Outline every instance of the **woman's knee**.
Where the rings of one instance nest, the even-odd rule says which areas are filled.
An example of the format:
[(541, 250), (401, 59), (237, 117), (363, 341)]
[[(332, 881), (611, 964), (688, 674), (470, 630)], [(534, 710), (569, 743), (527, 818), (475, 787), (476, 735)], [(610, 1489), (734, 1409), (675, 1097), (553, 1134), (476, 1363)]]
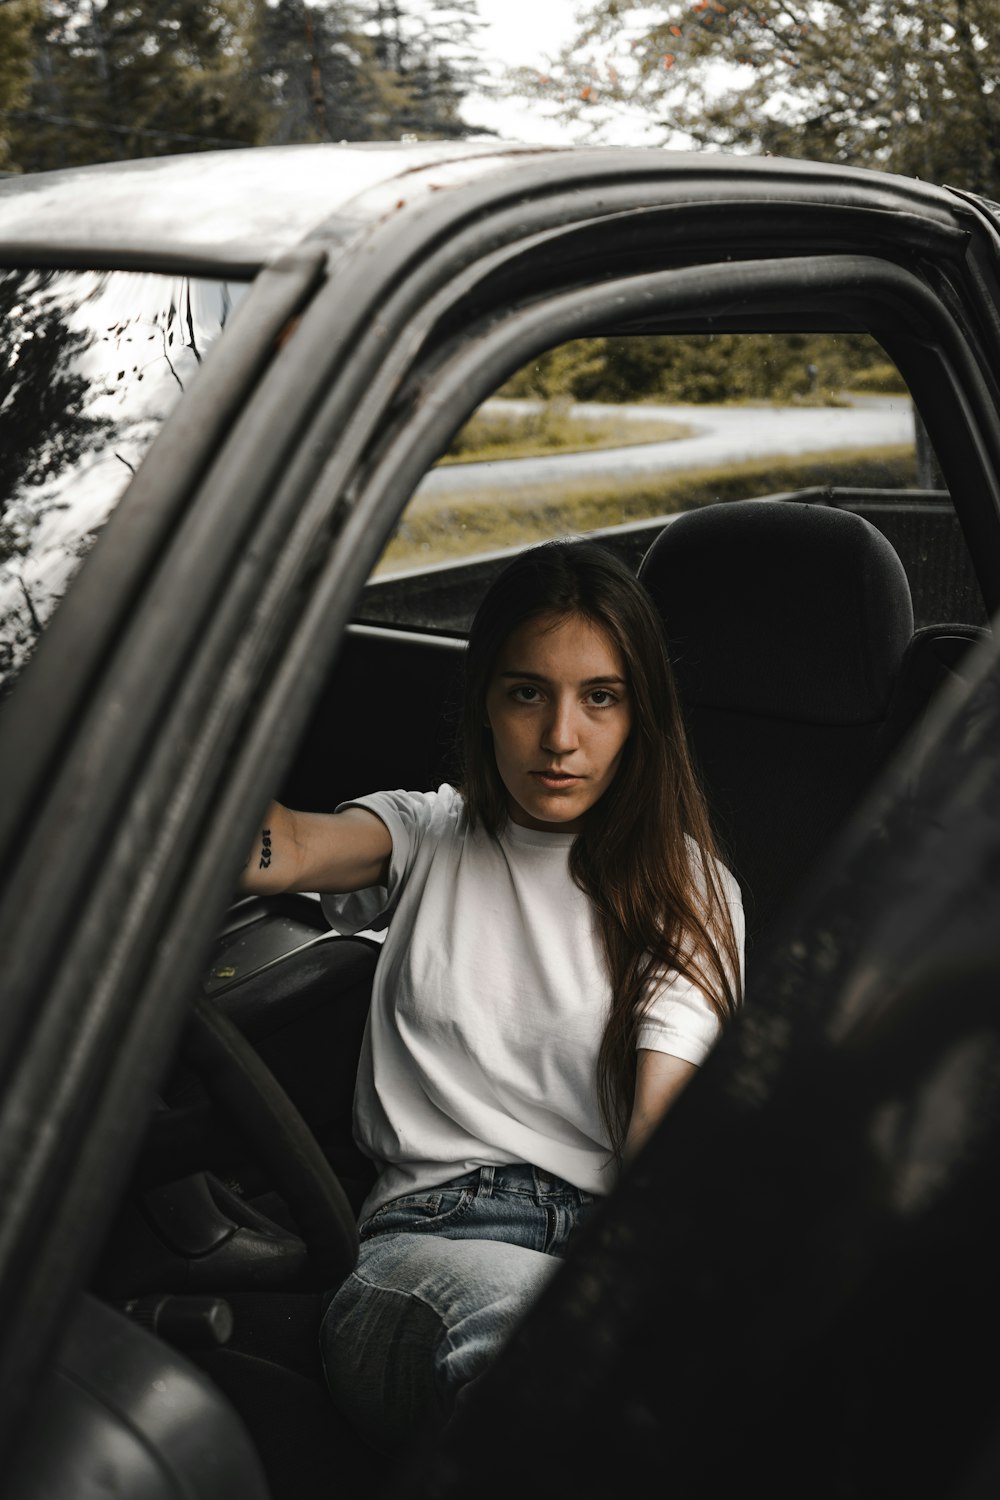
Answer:
[(448, 1402), (443, 1379), (438, 1377), (434, 1353), (447, 1335), (443, 1320), (432, 1306), (403, 1289), (373, 1285), (354, 1272), (340, 1288), (327, 1310), (321, 1330), (321, 1351), (328, 1386), (335, 1404), (365, 1438), (379, 1446), (396, 1446), (422, 1427), (438, 1424), (447, 1414)]
[(559, 1264), (552, 1257), (497, 1241), (452, 1240), (401, 1234), (369, 1242), (363, 1247), (357, 1268), (332, 1301), (324, 1323), (323, 1349), (328, 1381), (336, 1403), (368, 1437), (396, 1441), (447, 1415), (458, 1391), (483, 1373)]

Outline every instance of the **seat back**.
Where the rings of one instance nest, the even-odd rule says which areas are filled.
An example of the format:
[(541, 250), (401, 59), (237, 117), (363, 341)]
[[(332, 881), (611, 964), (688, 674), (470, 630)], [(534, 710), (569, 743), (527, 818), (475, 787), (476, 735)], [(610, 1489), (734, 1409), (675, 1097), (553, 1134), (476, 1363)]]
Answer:
[(744, 891), (750, 943), (758, 942), (819, 851), (850, 812), (891, 747), (887, 736), (902, 662), (913, 634), (913, 610), (905, 571), (893, 547), (870, 523), (852, 513), (795, 502), (760, 500), (717, 505), (679, 515), (658, 535), (638, 569), (662, 616), (695, 757), (721, 845)]
[(963, 680), (968, 669), (968, 659), (973, 647), (992, 636), (989, 627), (969, 624), (940, 623), (916, 629), (902, 664), (900, 685), (897, 695), (897, 710), (904, 728), (909, 728), (919, 721), (934, 694), (948, 683)]

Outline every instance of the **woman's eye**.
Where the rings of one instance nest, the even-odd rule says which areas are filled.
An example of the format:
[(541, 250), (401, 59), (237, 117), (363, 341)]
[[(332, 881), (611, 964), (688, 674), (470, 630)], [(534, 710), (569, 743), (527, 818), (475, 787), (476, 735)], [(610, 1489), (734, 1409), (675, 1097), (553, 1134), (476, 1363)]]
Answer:
[(597, 707), (602, 707), (609, 706), (617, 701), (616, 697), (610, 690), (604, 689), (594, 689), (589, 696), (591, 703)]
[(527, 703), (536, 701), (538, 697), (538, 689), (532, 685), (524, 684), (514, 688), (511, 695), (515, 701)]

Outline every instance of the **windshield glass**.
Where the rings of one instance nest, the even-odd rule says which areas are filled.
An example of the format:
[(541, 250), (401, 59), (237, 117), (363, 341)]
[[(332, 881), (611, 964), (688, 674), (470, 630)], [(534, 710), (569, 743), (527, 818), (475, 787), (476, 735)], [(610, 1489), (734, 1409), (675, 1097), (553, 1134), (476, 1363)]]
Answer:
[(17, 270), (0, 270), (0, 691), (8, 687), (28, 657), (66, 587), (130, 480), (159, 427), (192, 379), (246, 288), (244, 284), (141, 272)]

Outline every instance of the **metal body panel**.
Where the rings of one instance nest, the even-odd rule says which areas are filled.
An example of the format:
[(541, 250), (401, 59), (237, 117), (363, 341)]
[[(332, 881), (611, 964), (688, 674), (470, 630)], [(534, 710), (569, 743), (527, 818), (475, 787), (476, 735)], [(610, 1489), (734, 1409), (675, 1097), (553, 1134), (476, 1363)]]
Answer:
[(174, 157), (160, 157), (29, 175), (0, 181), (0, 256), (27, 255), (44, 245), (49, 256), (84, 251), (89, 257), (127, 253), (154, 256), (165, 251), (174, 256), (255, 266), (293, 246), (318, 224), (373, 183), (458, 157), (460, 161), (494, 153), (494, 149), (426, 143), (420, 146), (292, 146), (198, 153)]

